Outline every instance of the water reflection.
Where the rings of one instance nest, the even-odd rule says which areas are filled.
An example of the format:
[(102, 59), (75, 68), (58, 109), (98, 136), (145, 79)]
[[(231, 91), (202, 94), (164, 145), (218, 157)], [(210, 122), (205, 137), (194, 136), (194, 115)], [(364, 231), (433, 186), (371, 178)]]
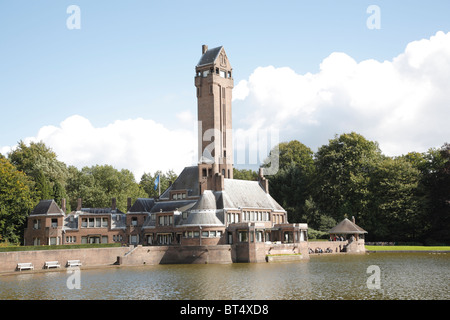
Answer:
[[(81, 289), (68, 289), (66, 282), (71, 273), (59, 272), (14, 275), (0, 277), (0, 299), (129, 299), (176, 300), (191, 299), (255, 300), (276, 299), (289, 300), (318, 299), (450, 299), (449, 286), (449, 254), (410, 253), (406, 254), (390, 253), (377, 253), (362, 255), (324, 255), (312, 257), (310, 261), (274, 263), (211, 265), (165, 265), (82, 270), (80, 274)], [(366, 282), (369, 276), (366, 269), (371, 265), (379, 265), (381, 286), (380, 290), (368, 289)]]

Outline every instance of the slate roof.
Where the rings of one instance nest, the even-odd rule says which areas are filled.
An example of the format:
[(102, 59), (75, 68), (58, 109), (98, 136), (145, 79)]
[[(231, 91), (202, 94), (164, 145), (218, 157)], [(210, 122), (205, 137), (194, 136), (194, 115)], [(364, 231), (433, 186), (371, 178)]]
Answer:
[(155, 204), (155, 200), (152, 198), (138, 198), (134, 203), (129, 210), (130, 213), (147, 212), (151, 212), (151, 210)]
[(197, 65), (197, 67), (206, 65), (214, 63), (214, 62), (219, 54), (223, 46), (218, 47), (214, 48), (213, 48), (206, 51), (202, 56), (199, 61)]
[(64, 215), (63, 211), (61, 210), (54, 200), (41, 200), (36, 206), (30, 214), (31, 215), (46, 215), (48, 214), (53, 215)]
[(216, 202), (216, 198), (214, 194), (211, 190), (205, 190), (196, 203), (191, 209), (192, 210), (216, 210), (217, 208)]
[(253, 181), (230, 179), (224, 179), (224, 190), (216, 195), (218, 203), (218, 207), (227, 209), (234, 208), (262, 208), (285, 212), (285, 210), (267, 193), (263, 189), (258, 181)]
[(355, 224), (351, 221), (346, 218), (343, 220), (338, 224), (334, 227), (328, 231), (328, 233), (333, 234), (361, 234), (366, 233), (368, 232)]
[(177, 210), (180, 211), (184, 211), (195, 205), (195, 204), (197, 200), (174, 200), (172, 201), (164, 201), (156, 202), (156, 204), (152, 207), (151, 212), (151, 213), (164, 212), (168, 212)]
[(184, 190), (184, 189), (188, 190), (187, 196), (198, 196), (199, 194), (198, 168), (198, 166), (192, 166), (188, 167), (185, 167), (178, 177), (169, 188), (168, 188), (161, 194), (160, 199), (169, 199), (170, 191), (173, 190)]

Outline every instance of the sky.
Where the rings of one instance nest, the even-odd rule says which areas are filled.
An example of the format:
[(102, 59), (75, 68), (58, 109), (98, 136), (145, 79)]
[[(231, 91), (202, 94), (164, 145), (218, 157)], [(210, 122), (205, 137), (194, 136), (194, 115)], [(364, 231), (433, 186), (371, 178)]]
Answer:
[(339, 134), (357, 132), (369, 140), (378, 142), (382, 153), (392, 156), (438, 148), (450, 140), (450, 18), (450, 1), (366, 1), (362, 0), (320, 1), (164, 1), (0, 0), (0, 153), (6, 155), (21, 141), (42, 141), (56, 153), (62, 162), (78, 167), (107, 164), (131, 170), (137, 179), (145, 172), (174, 170), (179, 173), (182, 168), (197, 163), (197, 106), (194, 83), (195, 67), (201, 55), (201, 45), (206, 44), (211, 48), (223, 45), (233, 68), (233, 133), (235, 140), (235, 168), (247, 168), (258, 164), (272, 145), (260, 137), (268, 134), (277, 141), (298, 140), (315, 151)]

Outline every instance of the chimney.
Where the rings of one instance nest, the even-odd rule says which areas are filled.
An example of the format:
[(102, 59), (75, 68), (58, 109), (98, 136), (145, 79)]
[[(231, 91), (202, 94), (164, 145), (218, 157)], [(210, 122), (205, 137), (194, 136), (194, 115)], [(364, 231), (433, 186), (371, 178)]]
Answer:
[(61, 210), (62, 210), (65, 215), (66, 213), (66, 200), (67, 199), (63, 198), (61, 200)]
[(129, 212), (131, 208), (132, 204), (132, 200), (129, 196), (129, 198), (127, 198), (127, 212)]
[(78, 198), (77, 203), (77, 209), (75, 210), (80, 211), (81, 211), (82, 205), (82, 199), (80, 198)]
[(112, 198), (111, 203), (112, 201), (111, 208), (112, 210), (116, 210), (116, 198)]
[(206, 45), (202, 45), (202, 54), (205, 54), (208, 49), (208, 46)]
[(355, 223), (355, 218), (356, 217), (352, 216), (352, 221), (354, 225)]
[(223, 191), (224, 189), (224, 176), (222, 174), (218, 173), (216, 173), (215, 178), (215, 191)]
[(263, 172), (263, 168), (259, 168), (259, 175), (258, 179), (261, 187), (262, 187), (265, 192), (265, 193), (269, 193), (269, 181), (264, 177)]

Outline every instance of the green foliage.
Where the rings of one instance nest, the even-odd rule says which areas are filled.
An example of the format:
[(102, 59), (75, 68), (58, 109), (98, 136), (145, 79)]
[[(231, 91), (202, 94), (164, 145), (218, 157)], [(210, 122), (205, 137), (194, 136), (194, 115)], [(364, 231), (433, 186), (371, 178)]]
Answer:
[[(165, 173), (159, 170), (152, 175), (151, 173), (144, 173), (141, 178), (139, 185), (145, 191), (146, 197), (155, 198), (159, 198), (159, 189), (161, 190), (161, 194), (176, 180), (177, 176), (173, 170), (170, 170)], [(159, 180), (160, 186), (155, 189), (155, 180), (159, 174), (161, 179)]]
[(314, 237), (321, 237), (315, 232), (325, 232), (343, 219), (355, 217), (358, 224), (368, 231), (366, 239), (382, 241), (400, 241), (434, 243), (450, 243), (450, 182), (450, 145), (446, 144), (440, 149), (431, 149), (426, 153), (412, 152), (397, 158), (387, 157), (382, 154), (376, 142), (369, 141), (355, 132), (338, 135), (327, 144), (320, 147), (314, 155), (310, 150), (297, 141), (279, 144), (280, 168), (277, 174), (269, 177), (271, 195), (287, 210), (289, 222), (307, 222)]
[(36, 203), (33, 198), (32, 193), (33, 183), (24, 173), (19, 171), (5, 158), (0, 158), (0, 238), (5, 241), (12, 243), (18, 243), (22, 240), (25, 221), (29, 213), (35, 205)]
[(258, 179), (258, 173), (255, 171), (248, 169), (239, 169), (233, 168), (233, 179), (244, 180), (257, 181)]
[(313, 151), (298, 141), (294, 140), (287, 143), (283, 142), (278, 145), (279, 155), (279, 169), (277, 173), (266, 177), (269, 181), (270, 194), (285, 208), (288, 213), (288, 220), (292, 222), (301, 222), (304, 214), (303, 206), (308, 197), (311, 180), (314, 175), (315, 170), (313, 158)]
[(90, 208), (111, 207), (111, 199), (116, 197), (117, 208), (125, 213), (127, 209), (127, 197), (134, 199), (146, 196), (145, 192), (135, 180), (134, 175), (127, 169), (118, 170), (109, 165), (97, 165), (89, 167), (84, 167), (79, 171), (73, 167), (69, 167), (69, 177), (67, 185), (67, 193), (69, 197), (71, 207), (76, 209), (78, 197), (83, 199), (83, 207)]

